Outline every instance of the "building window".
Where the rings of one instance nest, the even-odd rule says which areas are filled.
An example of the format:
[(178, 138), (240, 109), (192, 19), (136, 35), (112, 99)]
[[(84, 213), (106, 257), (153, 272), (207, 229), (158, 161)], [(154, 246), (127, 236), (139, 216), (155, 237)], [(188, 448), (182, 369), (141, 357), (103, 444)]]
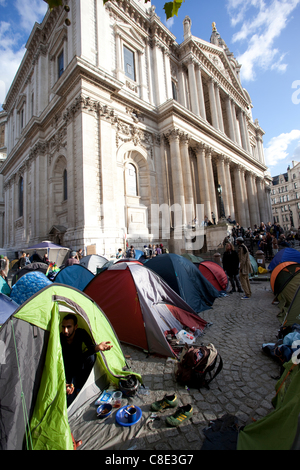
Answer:
[(59, 54), (58, 59), (58, 77), (59, 79), (64, 71), (64, 55), (63, 51)]
[(129, 49), (125, 46), (123, 47), (124, 53), (124, 69), (126, 77), (127, 77), (134, 81), (136, 80), (135, 71), (135, 67), (134, 52)]
[(24, 126), (24, 109), (22, 109), (20, 115), (20, 129), (22, 130)]
[(34, 93), (32, 93), (31, 98), (31, 117), (33, 117), (34, 113)]
[(176, 84), (172, 79), (172, 93), (173, 99), (177, 101), (177, 89)]
[(23, 215), (23, 178), (21, 177), (19, 181), (19, 217), (22, 217)]
[(63, 175), (63, 199), (65, 202), (68, 198), (67, 185), (67, 171), (65, 168)]
[(127, 169), (127, 179), (126, 177), (127, 183), (127, 194), (132, 196), (136, 196), (138, 195), (137, 188), (137, 176), (136, 167), (132, 164), (128, 164)]
[(4, 147), (5, 139), (5, 125), (1, 125), (0, 128), (0, 148), (3, 147)]
[(294, 188), (297, 189), (297, 182), (294, 183)]

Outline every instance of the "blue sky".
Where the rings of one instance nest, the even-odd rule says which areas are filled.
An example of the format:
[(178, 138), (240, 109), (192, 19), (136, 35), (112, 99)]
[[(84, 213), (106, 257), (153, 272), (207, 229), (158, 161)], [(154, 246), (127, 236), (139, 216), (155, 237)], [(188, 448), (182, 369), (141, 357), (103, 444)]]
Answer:
[[(179, 44), (183, 39), (183, 21), (186, 14), (192, 19), (192, 34), (202, 39), (209, 41), (212, 29), (212, 21), (216, 22), (218, 31), (231, 51), (242, 65), (241, 73), (242, 85), (249, 92), (253, 105), (253, 119), (258, 118), (260, 125), (265, 130), (264, 143), (266, 161), (272, 176), (285, 172), (293, 160), (300, 161), (300, 53), (299, 40), (300, 18), (300, 0), (186, 0), (179, 11), (178, 16), (166, 22), (163, 7), (166, 0), (152, 0), (152, 5), (156, 5), (156, 13), (176, 37)], [(0, 103), (2, 103), (24, 54), (25, 45), (35, 21), (41, 22), (47, 9), (46, 3), (42, 0), (0, 0)]]

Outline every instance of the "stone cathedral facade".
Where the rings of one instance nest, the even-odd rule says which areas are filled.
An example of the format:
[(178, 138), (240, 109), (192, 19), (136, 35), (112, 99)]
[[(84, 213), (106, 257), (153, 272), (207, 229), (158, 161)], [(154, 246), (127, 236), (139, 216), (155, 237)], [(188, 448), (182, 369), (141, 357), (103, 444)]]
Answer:
[[(4, 185), (4, 212), (3, 247), (9, 250), (19, 250), (47, 239), (75, 249), (94, 244), (98, 254), (114, 254), (119, 247), (124, 247), (124, 240), (141, 248), (144, 244), (162, 242), (178, 254), (185, 249), (184, 240), (174, 240), (174, 213), (171, 206), (182, 207), (182, 227), (197, 215), (196, 206), (202, 204), (204, 214), (210, 219), (213, 211), (220, 218), (217, 187), (221, 185), (225, 213), (245, 227), (271, 220), (270, 187), (271, 180), (265, 164), (262, 141), (264, 133), (257, 120), (253, 121), (251, 98), (240, 82), (240, 65), (229, 50), (214, 24), (210, 42), (192, 35), (192, 22), (187, 16), (183, 23), (184, 40), (180, 45), (155, 13), (155, 6), (136, 0), (109, 1), (104, 7), (102, 0), (69, 0), (70, 12), (61, 7), (48, 11), (41, 25), (36, 23), (27, 42), (25, 55), (8, 93), (3, 107), (7, 116), (7, 157), (1, 168)], [(166, 237), (159, 224), (151, 219), (152, 205), (170, 207), (170, 237)], [(65, 22), (67, 18), (72, 22), (68, 27)], [(187, 215), (186, 206), (193, 208)]]

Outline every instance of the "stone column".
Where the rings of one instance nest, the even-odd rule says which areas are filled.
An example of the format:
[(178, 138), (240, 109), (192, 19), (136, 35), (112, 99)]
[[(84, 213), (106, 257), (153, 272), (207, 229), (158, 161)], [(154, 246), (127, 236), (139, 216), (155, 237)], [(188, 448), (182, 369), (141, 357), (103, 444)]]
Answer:
[(208, 83), (209, 93), (210, 106), (211, 114), (212, 124), (215, 129), (219, 129), (218, 123), (218, 119), (216, 102), (214, 85), (214, 81), (213, 78), (210, 78)]
[(219, 127), (220, 131), (224, 133), (224, 126), (222, 109), (221, 102), (220, 93), (220, 89), (218, 84), (216, 82), (215, 86), (216, 104), (217, 105), (218, 119)]
[(172, 87), (171, 70), (170, 63), (170, 53), (168, 49), (166, 47), (163, 52), (165, 68), (166, 78), (166, 93), (167, 99), (171, 99), (173, 98)]
[(151, 63), (151, 49), (149, 41), (149, 37), (146, 44), (146, 56), (147, 66), (148, 82), (147, 87), (148, 85), (149, 100), (151, 104), (154, 104), (153, 91), (153, 84), (152, 86), (153, 80), (153, 69)]
[(231, 99), (229, 95), (228, 95), (226, 99), (226, 106), (227, 116), (229, 128), (229, 136), (231, 140), (235, 142), (236, 141), (235, 134), (234, 123), (233, 119), (232, 110)]
[(246, 172), (246, 178), (247, 194), (249, 203), (250, 221), (250, 226), (253, 228), (255, 224), (259, 225), (258, 216), (256, 209), (256, 204), (253, 185), (252, 173), (250, 172)]
[(234, 126), (235, 134), (235, 142), (240, 145), (242, 146), (241, 138), (241, 134), (239, 124), (236, 115), (236, 106), (233, 100), (231, 101), (232, 109), (232, 113)]
[(228, 217), (229, 213), (231, 216), (230, 211), (228, 193), (226, 180), (225, 167), (225, 160), (224, 155), (217, 155), (217, 164), (218, 182), (222, 187), (222, 195), (224, 207), (225, 215), (225, 217)]
[(181, 68), (179, 71), (179, 102), (185, 107), (187, 107), (187, 99), (185, 85), (185, 75), (182, 65)]
[(148, 92), (145, 74), (145, 68), (143, 62), (145, 54), (139, 51), (138, 52), (139, 77), (140, 89), (140, 96), (142, 100), (147, 101), (148, 101)]
[(246, 113), (243, 110), (243, 117), (245, 133), (246, 147), (249, 153), (251, 153), (250, 142), (248, 128)]
[[(180, 138), (181, 161), (183, 177), (184, 193), (185, 204), (190, 204), (192, 208), (193, 217), (194, 219), (195, 213), (194, 203), (193, 188), (192, 181), (191, 166), (189, 154), (189, 138), (188, 134), (181, 133)], [(187, 220), (187, 223), (192, 222), (192, 220)]]
[(235, 221), (235, 210), (233, 196), (232, 183), (231, 179), (230, 166), (230, 160), (229, 158), (225, 158), (224, 164), (225, 168), (226, 192), (227, 190), (229, 209), (229, 214), (226, 215), (231, 215), (231, 219)]
[[(212, 213), (213, 211), (216, 216), (216, 220), (218, 220), (218, 213), (219, 213), (217, 205), (216, 196), (216, 191), (215, 187), (213, 170), (212, 161), (212, 153), (211, 148), (208, 148), (206, 154), (206, 161), (207, 175), (208, 181), (209, 193), (211, 204), (211, 211)], [(206, 215), (209, 217), (207, 218), (211, 219), (211, 213)]]
[(193, 59), (190, 59), (188, 63), (188, 74), (189, 82), (191, 107), (194, 114), (199, 115), (198, 97), (196, 79), (195, 72), (194, 63)]
[(197, 64), (196, 69), (196, 78), (198, 94), (199, 104), (199, 108), (201, 117), (206, 120), (206, 113), (204, 96), (202, 79), (201, 68), (199, 64)]
[(246, 131), (244, 123), (244, 118), (242, 109), (239, 109), (238, 112), (238, 117), (240, 129), (241, 137), (241, 141), (243, 149), (247, 151), (248, 150), (247, 148)]
[(264, 186), (264, 182), (262, 178), (258, 177), (257, 176), (256, 182), (257, 186), (258, 200), (260, 215), (260, 219), (265, 223), (269, 222), (265, 219), (267, 219), (266, 202)]
[(174, 204), (180, 205), (177, 207), (177, 211), (174, 211), (176, 220), (176, 216), (179, 217), (179, 211), (182, 211), (182, 224), (186, 223), (185, 218), (185, 213), (184, 206), (185, 202), (184, 193), (183, 177), (181, 160), (180, 151), (180, 134), (179, 130), (174, 128), (168, 134), (170, 145), (171, 168), (172, 174), (172, 179), (174, 200)]
[(250, 214), (249, 207), (248, 196), (247, 191), (245, 178), (246, 168), (242, 167), (241, 173), (242, 181), (242, 187), (244, 204), (245, 212), (245, 216), (244, 227), (249, 227), (250, 223)]
[[(210, 199), (208, 181), (206, 163), (205, 154), (206, 152), (204, 144), (198, 144), (195, 149), (197, 158), (198, 176), (199, 179), (200, 197), (201, 204), (204, 204), (204, 215), (210, 219), (211, 213), (211, 203)], [(203, 221), (199, 221), (200, 223)]]
[(235, 188), (236, 192), (237, 212), (237, 216), (236, 220), (240, 225), (245, 226), (246, 220), (244, 202), (244, 194), (242, 186), (242, 177), (241, 170), (242, 172), (242, 167), (241, 165), (237, 165), (234, 169)]
[(155, 90), (154, 94), (155, 98), (155, 104), (158, 106), (164, 102), (164, 86), (162, 86), (161, 81), (162, 83), (162, 78), (164, 75), (163, 64), (163, 58), (159, 42), (154, 40), (153, 43), (153, 58), (154, 68)]

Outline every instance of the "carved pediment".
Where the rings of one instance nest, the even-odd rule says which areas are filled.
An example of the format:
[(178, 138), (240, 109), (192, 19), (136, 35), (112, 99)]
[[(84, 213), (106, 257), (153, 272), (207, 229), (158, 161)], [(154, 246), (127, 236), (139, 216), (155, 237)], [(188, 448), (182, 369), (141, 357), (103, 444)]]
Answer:
[(144, 38), (139, 34), (137, 32), (133, 27), (127, 24), (123, 23), (115, 23), (114, 28), (115, 34), (120, 36), (123, 40), (127, 42), (138, 51), (143, 52), (145, 47)]

